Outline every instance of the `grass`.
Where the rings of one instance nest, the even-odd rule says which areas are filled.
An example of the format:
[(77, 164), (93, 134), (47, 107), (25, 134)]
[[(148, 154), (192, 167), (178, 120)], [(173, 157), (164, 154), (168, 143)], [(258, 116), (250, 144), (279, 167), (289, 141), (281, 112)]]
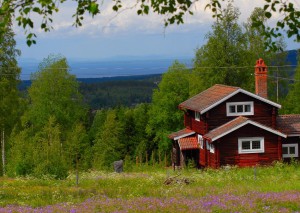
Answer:
[[(13, 179), (4, 177), (0, 179), (0, 212), (83, 212), (184, 212), (295, 212), (300, 211), (300, 165), (295, 163), (288, 165), (277, 163), (273, 166), (250, 168), (231, 168), (215, 170), (210, 169), (204, 170), (192, 170), (173, 171), (169, 169), (161, 169), (149, 167), (139, 168), (140, 172), (125, 172), (120, 174), (97, 171), (81, 173), (78, 187), (75, 183), (76, 176), (72, 174), (65, 180), (55, 180), (47, 177), (40, 179), (30, 177)], [(176, 177), (169, 185), (163, 184), (168, 177)]]

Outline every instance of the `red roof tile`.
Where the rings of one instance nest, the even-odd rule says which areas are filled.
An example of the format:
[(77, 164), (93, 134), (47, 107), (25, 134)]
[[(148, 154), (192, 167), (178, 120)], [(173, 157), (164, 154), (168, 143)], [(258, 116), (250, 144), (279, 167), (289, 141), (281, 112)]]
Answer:
[(292, 135), (299, 136), (300, 136), (300, 114), (292, 114), (288, 115), (281, 115), (277, 117), (277, 128), (281, 131), (288, 135), (289, 136), (294, 136)]
[(286, 137), (286, 135), (274, 129), (259, 123), (251, 120), (245, 117), (240, 116), (219, 127), (211, 131), (204, 135), (204, 138), (211, 139), (209, 140), (214, 141), (236, 130), (244, 126), (244, 125), (251, 124), (260, 128), (278, 135), (282, 137)]
[(198, 142), (197, 137), (193, 136), (191, 137), (185, 137), (178, 140), (179, 146), (181, 150), (197, 149), (199, 149), (199, 145)]
[(196, 95), (180, 104), (179, 107), (180, 108), (190, 109), (196, 111), (200, 112), (205, 109), (217, 102), (221, 100), (239, 89), (241, 89), (239, 87), (235, 87), (217, 84), (208, 89)]
[(179, 131), (172, 133), (169, 135), (168, 136), (170, 139), (177, 140), (180, 138), (187, 136), (189, 136), (195, 133), (195, 132), (189, 129), (185, 128), (186, 129), (183, 129)]

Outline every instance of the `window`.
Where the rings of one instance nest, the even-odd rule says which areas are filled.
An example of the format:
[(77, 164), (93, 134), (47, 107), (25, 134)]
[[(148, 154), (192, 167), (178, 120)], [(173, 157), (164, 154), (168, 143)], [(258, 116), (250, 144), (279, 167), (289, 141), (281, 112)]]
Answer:
[(209, 150), (210, 150), (210, 145), (208, 141), (206, 141), (206, 149)]
[(238, 150), (239, 154), (250, 153), (263, 153), (264, 151), (264, 138), (262, 137), (253, 137), (249, 138), (239, 138), (238, 141)]
[(283, 144), (282, 147), (282, 152), (283, 158), (299, 157), (298, 156), (298, 144)]
[(200, 121), (200, 112), (195, 112), (195, 119), (196, 121)]
[(202, 135), (198, 135), (198, 142), (200, 146), (201, 149), (203, 149), (203, 139)]
[(253, 102), (228, 102), (227, 104), (226, 102), (227, 116), (250, 115), (254, 115), (254, 111)]
[(211, 153), (215, 153), (215, 148), (214, 144), (210, 144), (210, 151)]

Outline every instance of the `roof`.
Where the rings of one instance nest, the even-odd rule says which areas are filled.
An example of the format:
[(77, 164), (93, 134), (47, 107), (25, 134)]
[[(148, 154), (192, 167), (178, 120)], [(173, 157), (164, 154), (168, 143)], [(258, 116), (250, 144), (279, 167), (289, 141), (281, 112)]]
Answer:
[(221, 103), (240, 92), (259, 100), (274, 106), (281, 109), (281, 105), (278, 104), (262, 97), (242, 89), (238, 87), (229, 86), (225, 85), (217, 84), (206, 90), (179, 104), (179, 108), (184, 109), (189, 109), (191, 110), (200, 112), (202, 114), (206, 112)]
[(212, 142), (244, 126), (248, 124), (250, 124), (270, 132), (278, 135), (285, 138), (287, 137), (286, 135), (270, 127), (266, 126), (242, 116), (240, 116), (236, 118), (217, 128), (211, 131), (204, 135), (205, 138), (208, 139)]
[(282, 115), (278, 116), (276, 120), (277, 120), (277, 127), (278, 129), (286, 134), (288, 135), (286, 136), (300, 136), (300, 114), (292, 114), (288, 115)]
[(178, 140), (178, 142), (180, 149), (181, 150), (198, 149), (199, 149), (199, 146), (198, 141), (196, 136), (191, 136), (193, 137), (185, 137)]
[(173, 140), (177, 140), (181, 138), (189, 136), (193, 134), (195, 134), (195, 132), (189, 129), (186, 128), (181, 130), (170, 134), (168, 137)]

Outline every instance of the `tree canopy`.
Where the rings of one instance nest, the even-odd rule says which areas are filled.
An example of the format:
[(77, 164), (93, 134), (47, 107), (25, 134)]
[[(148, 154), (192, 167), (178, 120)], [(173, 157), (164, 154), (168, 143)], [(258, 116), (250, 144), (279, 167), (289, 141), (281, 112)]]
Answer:
[[(0, 16), (5, 17), (1, 19), (0, 28), (0, 32), (1, 34), (5, 32), (9, 21), (6, 17), (14, 17), (18, 24), (24, 28), (28, 46), (37, 43), (35, 39), (36, 35), (32, 30), (35, 24), (32, 18), (35, 15), (41, 18), (40, 30), (41, 29), (46, 32), (52, 30), (53, 14), (59, 12), (59, 7), (68, 1), (64, 0), (41, 0), (37, 1), (29, 0), (5, 0), (0, 2)], [(293, 36), (298, 43), (300, 40), (300, 13), (299, 8), (295, 7), (291, 0), (282, 1), (276, 0), (263, 0), (260, 7), (263, 8), (265, 18), (270, 19), (279, 13), (278, 19), (275, 27), (268, 27), (262, 20), (258, 19), (254, 20), (253, 25), (255, 27), (261, 27), (264, 31), (264, 35), (266, 39), (266, 45), (272, 49), (276, 49), (276, 43), (272, 41), (272, 38), (276, 38), (282, 34), (282, 30), (284, 30), (289, 38)], [(136, 9), (138, 15), (148, 15), (150, 12), (165, 16), (164, 25), (167, 26), (171, 24), (184, 24), (184, 17), (188, 14), (193, 15), (193, 8), (199, 0), (188, 0), (184, 1), (180, 0), (174, 1), (161, 0), (141, 1), (138, 0), (133, 2), (132, 8)], [(101, 13), (103, 1), (87, 0), (74, 0), (77, 4), (73, 17), (74, 19), (74, 26), (79, 27), (83, 24), (84, 15), (87, 13), (93, 16), (93, 17)], [(205, 9), (211, 10), (214, 18), (223, 19), (222, 4), (220, 4), (226, 0), (211, 0), (206, 4)], [(124, 1), (120, 0), (115, 0), (111, 10), (119, 12), (124, 8)]]
[(11, 148), (9, 152), (8, 172), (12, 174), (19, 175), (34, 174), (38, 176), (45, 174), (50, 174), (57, 178), (65, 178), (69, 169), (74, 168), (74, 163), (78, 164), (78, 161), (84, 159), (83, 155), (88, 144), (85, 130), (86, 110), (82, 102), (81, 96), (78, 92), (79, 85), (74, 75), (70, 75), (68, 65), (66, 59), (60, 56), (50, 56), (41, 63), (38, 71), (32, 75), (32, 84), (28, 91), (29, 103), (26, 110), (21, 118), (22, 124), (19, 128), (15, 128), (11, 140)]

